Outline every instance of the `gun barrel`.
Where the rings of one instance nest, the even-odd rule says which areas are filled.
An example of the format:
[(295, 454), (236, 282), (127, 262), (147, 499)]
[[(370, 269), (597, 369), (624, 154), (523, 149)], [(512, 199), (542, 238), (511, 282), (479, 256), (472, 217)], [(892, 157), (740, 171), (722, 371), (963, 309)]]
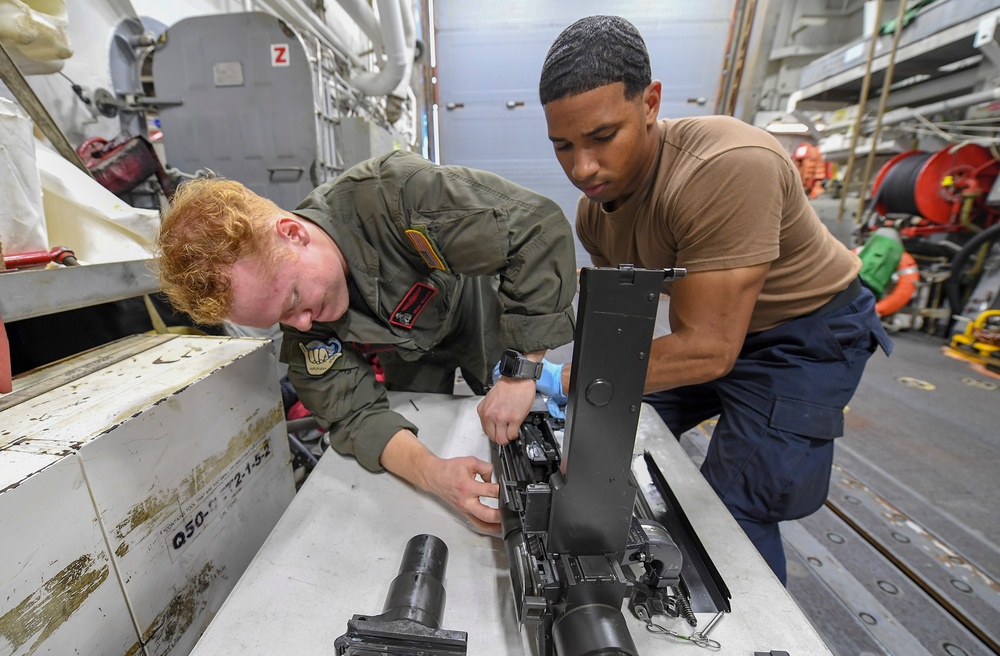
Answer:
[(406, 619), (433, 629), (440, 629), (446, 597), (443, 581), (447, 564), (448, 550), (444, 542), (433, 535), (423, 534), (412, 537), (407, 544), (397, 575), (390, 585), (381, 617), (386, 621)]
[(555, 620), (551, 631), (556, 653), (562, 656), (582, 656), (613, 655), (638, 656), (638, 650), (630, 634), (624, 617), (620, 609), (604, 604), (595, 603), (577, 606), (569, 609)]

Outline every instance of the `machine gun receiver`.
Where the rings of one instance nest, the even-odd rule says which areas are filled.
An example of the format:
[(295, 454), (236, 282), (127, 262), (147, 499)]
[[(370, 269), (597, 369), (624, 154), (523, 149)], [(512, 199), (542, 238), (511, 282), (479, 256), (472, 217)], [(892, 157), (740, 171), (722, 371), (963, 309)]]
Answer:
[(684, 269), (646, 270), (625, 266), (614, 269), (582, 269), (580, 298), (563, 446), (558, 444), (556, 426), (542, 404), (527, 417), (519, 432), (519, 439), (494, 449), (494, 462), (500, 485), (500, 509), (518, 620), (534, 631), (539, 654), (567, 656), (603, 653), (638, 654), (620, 609), (625, 598), (636, 613), (665, 612), (676, 615), (681, 607), (680, 554), (664, 528), (652, 521), (640, 522), (633, 514), (637, 490), (630, 468), (659, 294), (665, 279), (684, 276)]

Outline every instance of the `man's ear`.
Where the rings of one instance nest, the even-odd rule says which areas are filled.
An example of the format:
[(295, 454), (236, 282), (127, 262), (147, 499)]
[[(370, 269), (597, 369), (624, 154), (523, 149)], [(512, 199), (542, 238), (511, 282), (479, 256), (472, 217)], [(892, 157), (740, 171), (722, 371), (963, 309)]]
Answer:
[(660, 80), (653, 80), (644, 91), (642, 100), (647, 127), (653, 125), (657, 120), (660, 106), (662, 86)]
[(277, 219), (275, 223), (275, 227), (280, 238), (293, 244), (306, 245), (310, 242), (310, 235), (302, 220), (294, 217), (284, 216)]

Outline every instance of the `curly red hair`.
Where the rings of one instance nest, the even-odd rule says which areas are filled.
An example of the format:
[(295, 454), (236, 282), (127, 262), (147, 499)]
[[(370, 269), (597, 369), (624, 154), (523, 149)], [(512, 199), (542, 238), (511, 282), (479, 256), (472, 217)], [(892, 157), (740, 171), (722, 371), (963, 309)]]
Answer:
[(213, 325), (221, 323), (231, 311), (233, 301), (232, 294), (231, 266), (239, 260), (259, 261), (271, 275), (276, 271), (280, 260), (280, 252), (272, 228), (274, 220), (282, 215), (282, 210), (273, 202), (254, 193), (238, 182), (214, 178), (188, 181), (180, 185), (173, 198), (171, 207), (164, 214), (157, 242), (157, 255), (161, 288), (175, 308), (187, 314), (198, 324)]

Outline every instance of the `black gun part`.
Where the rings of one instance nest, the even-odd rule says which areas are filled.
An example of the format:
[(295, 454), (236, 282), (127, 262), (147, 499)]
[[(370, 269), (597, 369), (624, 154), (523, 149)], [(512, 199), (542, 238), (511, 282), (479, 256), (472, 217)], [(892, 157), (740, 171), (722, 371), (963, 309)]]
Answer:
[(356, 614), (348, 622), (348, 630), (333, 643), (338, 656), (375, 656), (381, 654), (391, 654), (399, 656), (448, 656), (467, 654), (467, 632), (440, 629), (446, 596), (443, 582), (449, 553), (444, 542), (435, 536), (424, 534), (412, 537), (406, 545), (397, 576), (390, 584), (382, 614), (373, 616)]

